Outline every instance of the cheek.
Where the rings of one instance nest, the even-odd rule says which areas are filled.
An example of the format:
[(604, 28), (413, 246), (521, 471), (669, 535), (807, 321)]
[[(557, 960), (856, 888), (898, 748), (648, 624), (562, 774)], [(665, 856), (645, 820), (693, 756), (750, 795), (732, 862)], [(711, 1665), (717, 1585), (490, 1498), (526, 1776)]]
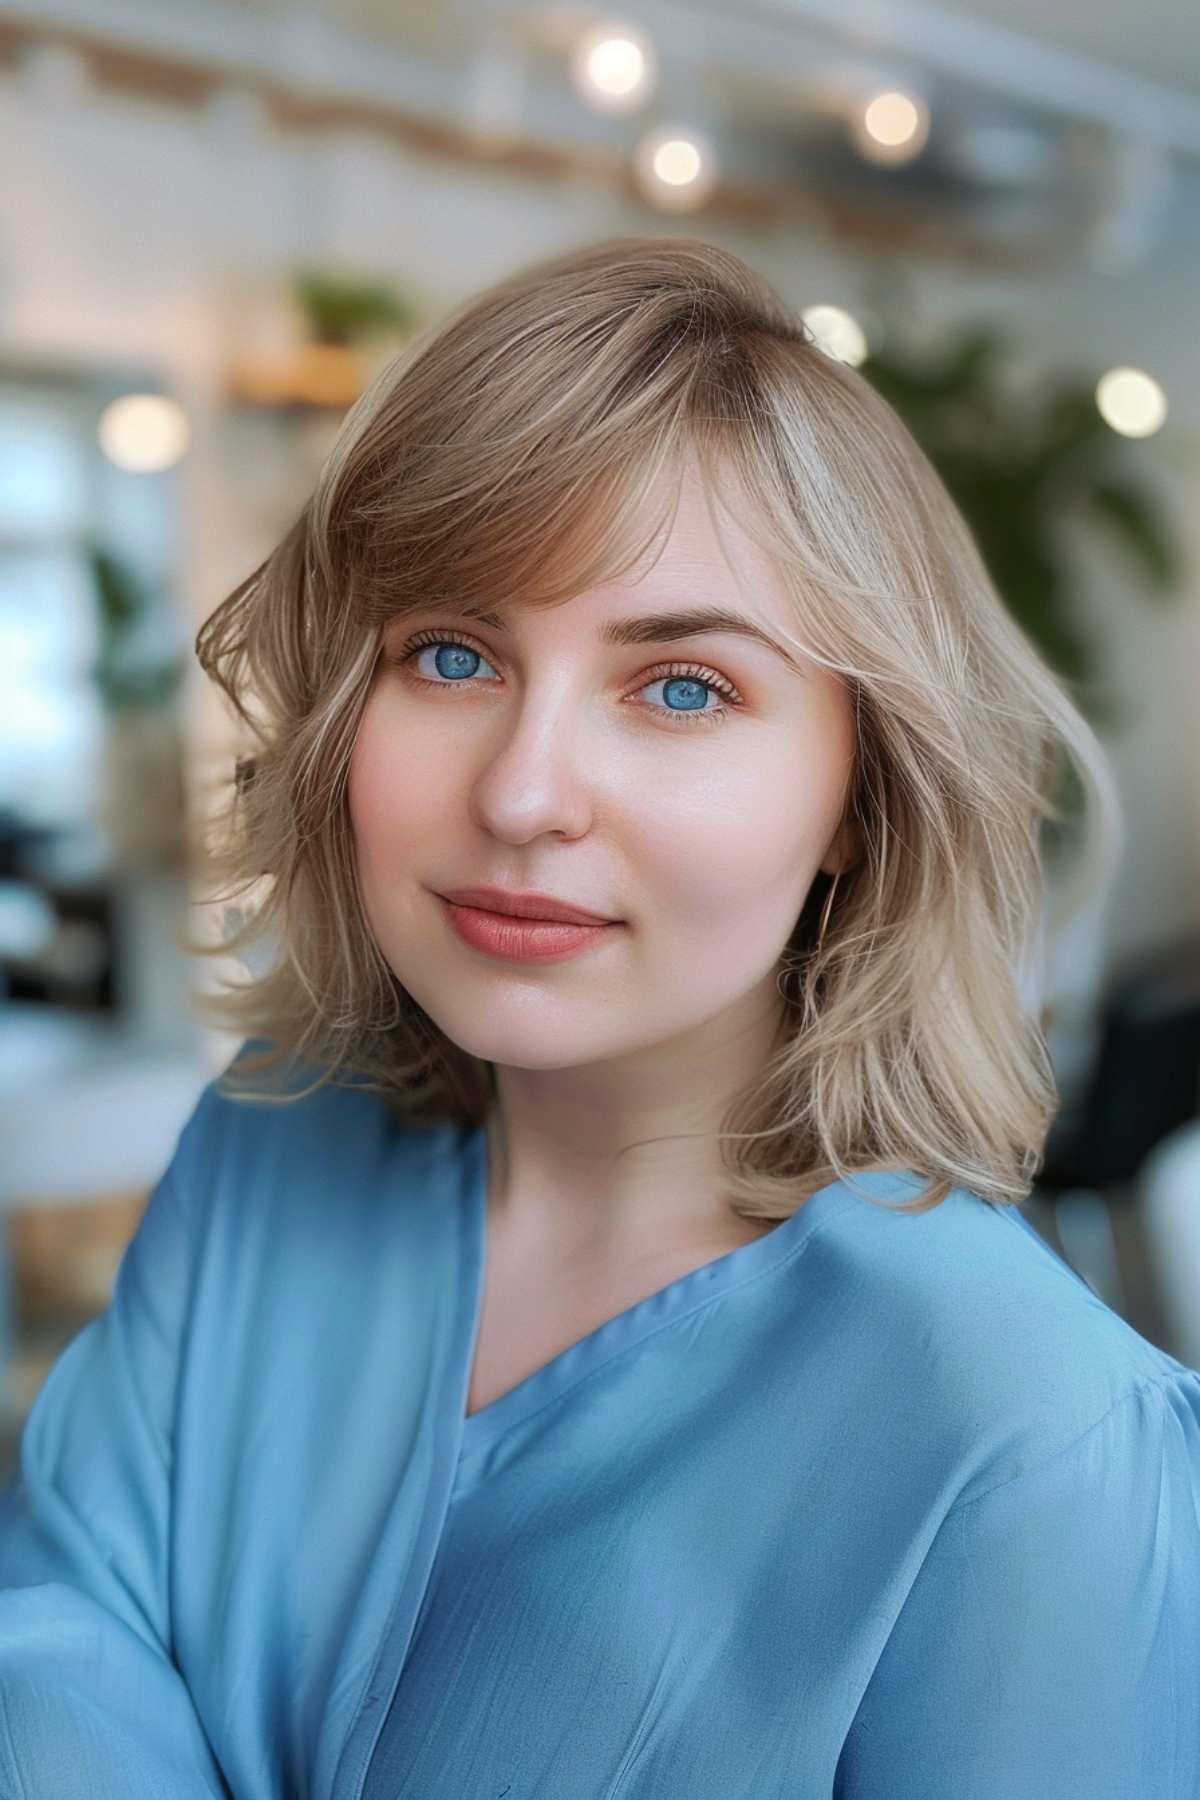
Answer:
[(735, 768), (728, 765), (694, 787), (661, 788), (636, 802), (636, 863), (678, 920), (693, 919), (700, 930), (745, 930), (757, 919), (768, 937), (789, 928), (826, 850), (840, 813), (842, 776), (833, 756), (811, 749), (799, 752), (792, 742)]
[(347, 802), (359, 888), (367, 927), (386, 962), (403, 979), (404, 949), (410, 930), (411, 893), (407, 874), (419, 861), (420, 819), (414, 816), (414, 805), (423, 804), (423, 788), (413, 777), (410, 760), (396, 754), (396, 734), (383, 728), (384, 722), (369, 703), (361, 722), (351, 757), (347, 783)]
[(360, 867), (366, 877), (373, 871), (393, 870), (418, 849), (439, 818), (444, 821), (446, 798), (439, 790), (439, 777), (449, 785), (452, 779), (442, 759), (414, 756), (410, 733), (406, 755), (398, 752), (399, 734), (387, 729), (382, 707), (374, 710), (368, 705), (361, 721), (349, 768), (347, 801)]
[(387, 838), (402, 810), (395, 805), (396, 784), (395, 775), (371, 728), (369, 717), (364, 716), (352, 755), (348, 779), (347, 798), (356, 851), (361, 869), (365, 872), (372, 868), (385, 848)]

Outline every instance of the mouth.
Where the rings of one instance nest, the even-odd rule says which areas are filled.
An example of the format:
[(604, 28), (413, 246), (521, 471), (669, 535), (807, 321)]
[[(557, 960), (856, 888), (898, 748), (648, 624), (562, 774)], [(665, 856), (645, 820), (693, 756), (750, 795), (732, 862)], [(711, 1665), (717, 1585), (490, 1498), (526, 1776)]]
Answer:
[(496, 916), (530, 923), (596, 927), (614, 924), (620, 921), (544, 894), (536, 893), (518, 894), (488, 886), (471, 887), (441, 891), (439, 897), (451, 904)]
[(460, 939), (474, 949), (505, 961), (526, 963), (555, 962), (610, 940), (613, 933), (621, 928), (621, 921), (555, 921), (497, 912), (462, 903), (443, 895), (438, 895), (450, 926)]

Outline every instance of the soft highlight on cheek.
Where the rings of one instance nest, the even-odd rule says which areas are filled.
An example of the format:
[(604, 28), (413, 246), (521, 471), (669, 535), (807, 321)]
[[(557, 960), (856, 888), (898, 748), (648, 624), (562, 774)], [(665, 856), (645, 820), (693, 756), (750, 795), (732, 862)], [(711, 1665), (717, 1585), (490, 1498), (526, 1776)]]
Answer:
[(728, 738), (721, 757), (677, 786), (633, 793), (628, 818), (633, 823), (642, 867), (655, 871), (683, 929), (689, 919), (723, 935), (731, 919), (748, 920), (800, 906), (840, 821), (851, 772), (853, 729), (844, 698), (831, 691), (804, 716), (784, 717), (741, 741)]
[(361, 885), (375, 935), (386, 936), (388, 920), (378, 914), (391, 913), (404, 902), (407, 875), (418, 858), (422, 811), (428, 799), (428, 786), (419, 779), (420, 763), (413, 755), (410, 741), (394, 729), (385, 707), (376, 705), (374, 696), (362, 718), (350, 765), (347, 800)]

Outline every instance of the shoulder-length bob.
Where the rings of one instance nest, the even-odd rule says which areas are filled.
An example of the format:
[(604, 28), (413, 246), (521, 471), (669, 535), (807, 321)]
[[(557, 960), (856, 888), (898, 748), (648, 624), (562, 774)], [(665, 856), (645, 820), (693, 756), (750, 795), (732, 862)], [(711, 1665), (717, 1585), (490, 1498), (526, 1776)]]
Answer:
[[(348, 766), (386, 622), (446, 595), (467, 611), (551, 607), (631, 569), (675, 512), (646, 520), (646, 491), (661, 471), (697, 467), (715, 526), (725, 510), (775, 559), (794, 600), (794, 645), (848, 682), (857, 709), (857, 753), (845, 812), (861, 829), (863, 857), (848, 873), (816, 876), (777, 972), (782, 1017), (768, 1068), (727, 1109), (719, 1139), (734, 1213), (755, 1220), (781, 1220), (819, 1188), (863, 1170), (915, 1174), (930, 1185), (900, 1211), (926, 1211), (960, 1186), (995, 1204), (1028, 1196), (1059, 1099), (1040, 1024), (1021, 999), (1021, 970), (1043, 922), (1042, 829), (1071, 823), (1060, 803), (1074, 771), (1086, 803), (1083, 869), (1066, 909), (1112, 871), (1124, 823), (1104, 751), (1086, 721), (999, 600), (964, 520), (910, 432), (864, 377), (825, 353), (761, 278), (730, 251), (691, 237), (631, 236), (597, 243), (525, 268), (483, 292), (406, 347), (353, 406), (296, 522), (266, 560), (217, 606), (196, 635), (197, 658), (253, 735), (195, 844), (217, 900), (255, 891), (251, 908), (226, 908), (221, 941), (184, 944), (195, 955), (234, 954), (254, 977), (198, 998), (208, 1021), (254, 1038), (221, 1079), (228, 1098), (286, 1103), (340, 1077), (379, 1093), (406, 1120), (482, 1125), (496, 1096), (494, 1066), (456, 1046), (401, 986), (374, 940), (360, 895), (347, 802)], [(317, 1068), (309, 1087), (255, 1092), (246, 1079), (297, 1059)]]

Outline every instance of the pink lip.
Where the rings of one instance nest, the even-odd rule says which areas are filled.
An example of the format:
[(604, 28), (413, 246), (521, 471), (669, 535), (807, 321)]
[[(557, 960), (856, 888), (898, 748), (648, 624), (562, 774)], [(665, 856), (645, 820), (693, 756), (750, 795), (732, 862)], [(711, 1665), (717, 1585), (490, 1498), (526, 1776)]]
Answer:
[(550, 895), (533, 891), (517, 892), (489, 885), (479, 885), (443, 891), (441, 897), (453, 903), (504, 915), (558, 923), (597, 925), (616, 922), (605, 916), (570, 904)]
[(439, 894), (447, 919), (458, 936), (473, 948), (509, 961), (544, 962), (564, 959), (602, 941), (618, 927), (618, 921), (585, 924), (552, 922), (501, 914), (457, 903)]

